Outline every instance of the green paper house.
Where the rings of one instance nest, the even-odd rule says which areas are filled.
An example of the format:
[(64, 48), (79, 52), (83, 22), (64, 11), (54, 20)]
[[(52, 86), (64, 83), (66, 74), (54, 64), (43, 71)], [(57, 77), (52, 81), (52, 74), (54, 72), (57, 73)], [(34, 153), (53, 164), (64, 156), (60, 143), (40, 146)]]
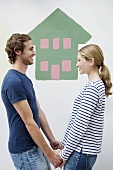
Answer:
[(31, 37), (36, 48), (36, 63), (35, 76), (37, 80), (76, 80), (78, 77), (78, 70), (76, 66), (78, 49), (78, 44), (85, 44), (91, 37), (91, 35), (81, 26), (68, 16), (62, 11), (58, 8), (53, 12), (47, 18), (33, 29), (29, 34)]

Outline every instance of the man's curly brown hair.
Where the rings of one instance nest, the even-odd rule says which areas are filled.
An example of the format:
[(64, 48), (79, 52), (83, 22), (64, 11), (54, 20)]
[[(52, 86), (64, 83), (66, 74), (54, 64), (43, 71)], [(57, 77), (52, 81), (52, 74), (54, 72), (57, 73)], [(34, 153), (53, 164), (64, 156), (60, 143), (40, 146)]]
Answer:
[(24, 42), (28, 42), (26, 41), (31, 40), (31, 37), (30, 36), (26, 34), (22, 34), (16, 33), (17, 34), (13, 34), (7, 41), (5, 51), (6, 51), (8, 55), (9, 61), (11, 64), (14, 64), (16, 59), (16, 55), (15, 51), (19, 51), (23, 52), (23, 51), (25, 47)]

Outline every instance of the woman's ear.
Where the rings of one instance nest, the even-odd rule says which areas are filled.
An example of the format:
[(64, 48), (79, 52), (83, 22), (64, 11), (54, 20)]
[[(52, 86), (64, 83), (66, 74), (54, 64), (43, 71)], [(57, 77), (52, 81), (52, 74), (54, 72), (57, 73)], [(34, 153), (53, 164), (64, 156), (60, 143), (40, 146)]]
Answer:
[(94, 65), (94, 58), (90, 58), (90, 64), (93, 65)]

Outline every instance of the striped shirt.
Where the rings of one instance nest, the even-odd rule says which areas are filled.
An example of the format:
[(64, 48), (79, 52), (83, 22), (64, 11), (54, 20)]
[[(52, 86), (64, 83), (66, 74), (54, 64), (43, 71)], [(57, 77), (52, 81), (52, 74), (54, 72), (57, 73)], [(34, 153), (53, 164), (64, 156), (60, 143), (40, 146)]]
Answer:
[(102, 141), (103, 133), (104, 120), (105, 100), (105, 88), (104, 84), (101, 80), (96, 81), (88, 82), (83, 89), (75, 99), (74, 101), (72, 113), (69, 120), (68, 126), (65, 133), (64, 138), (62, 142), (64, 149), (60, 151), (60, 155), (63, 159), (67, 160), (73, 151), (75, 151), (80, 152), (82, 148), (82, 153), (95, 155), (99, 153), (101, 150)]

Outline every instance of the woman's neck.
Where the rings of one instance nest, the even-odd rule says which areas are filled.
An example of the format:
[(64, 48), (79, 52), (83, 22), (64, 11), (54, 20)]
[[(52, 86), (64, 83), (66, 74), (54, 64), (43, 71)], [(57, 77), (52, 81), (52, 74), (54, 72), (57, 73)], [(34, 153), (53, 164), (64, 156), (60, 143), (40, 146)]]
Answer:
[(88, 74), (89, 83), (91, 81), (101, 80), (100, 76), (99, 75), (99, 70), (94, 71), (93, 69), (92, 73), (91, 71), (90, 74)]

